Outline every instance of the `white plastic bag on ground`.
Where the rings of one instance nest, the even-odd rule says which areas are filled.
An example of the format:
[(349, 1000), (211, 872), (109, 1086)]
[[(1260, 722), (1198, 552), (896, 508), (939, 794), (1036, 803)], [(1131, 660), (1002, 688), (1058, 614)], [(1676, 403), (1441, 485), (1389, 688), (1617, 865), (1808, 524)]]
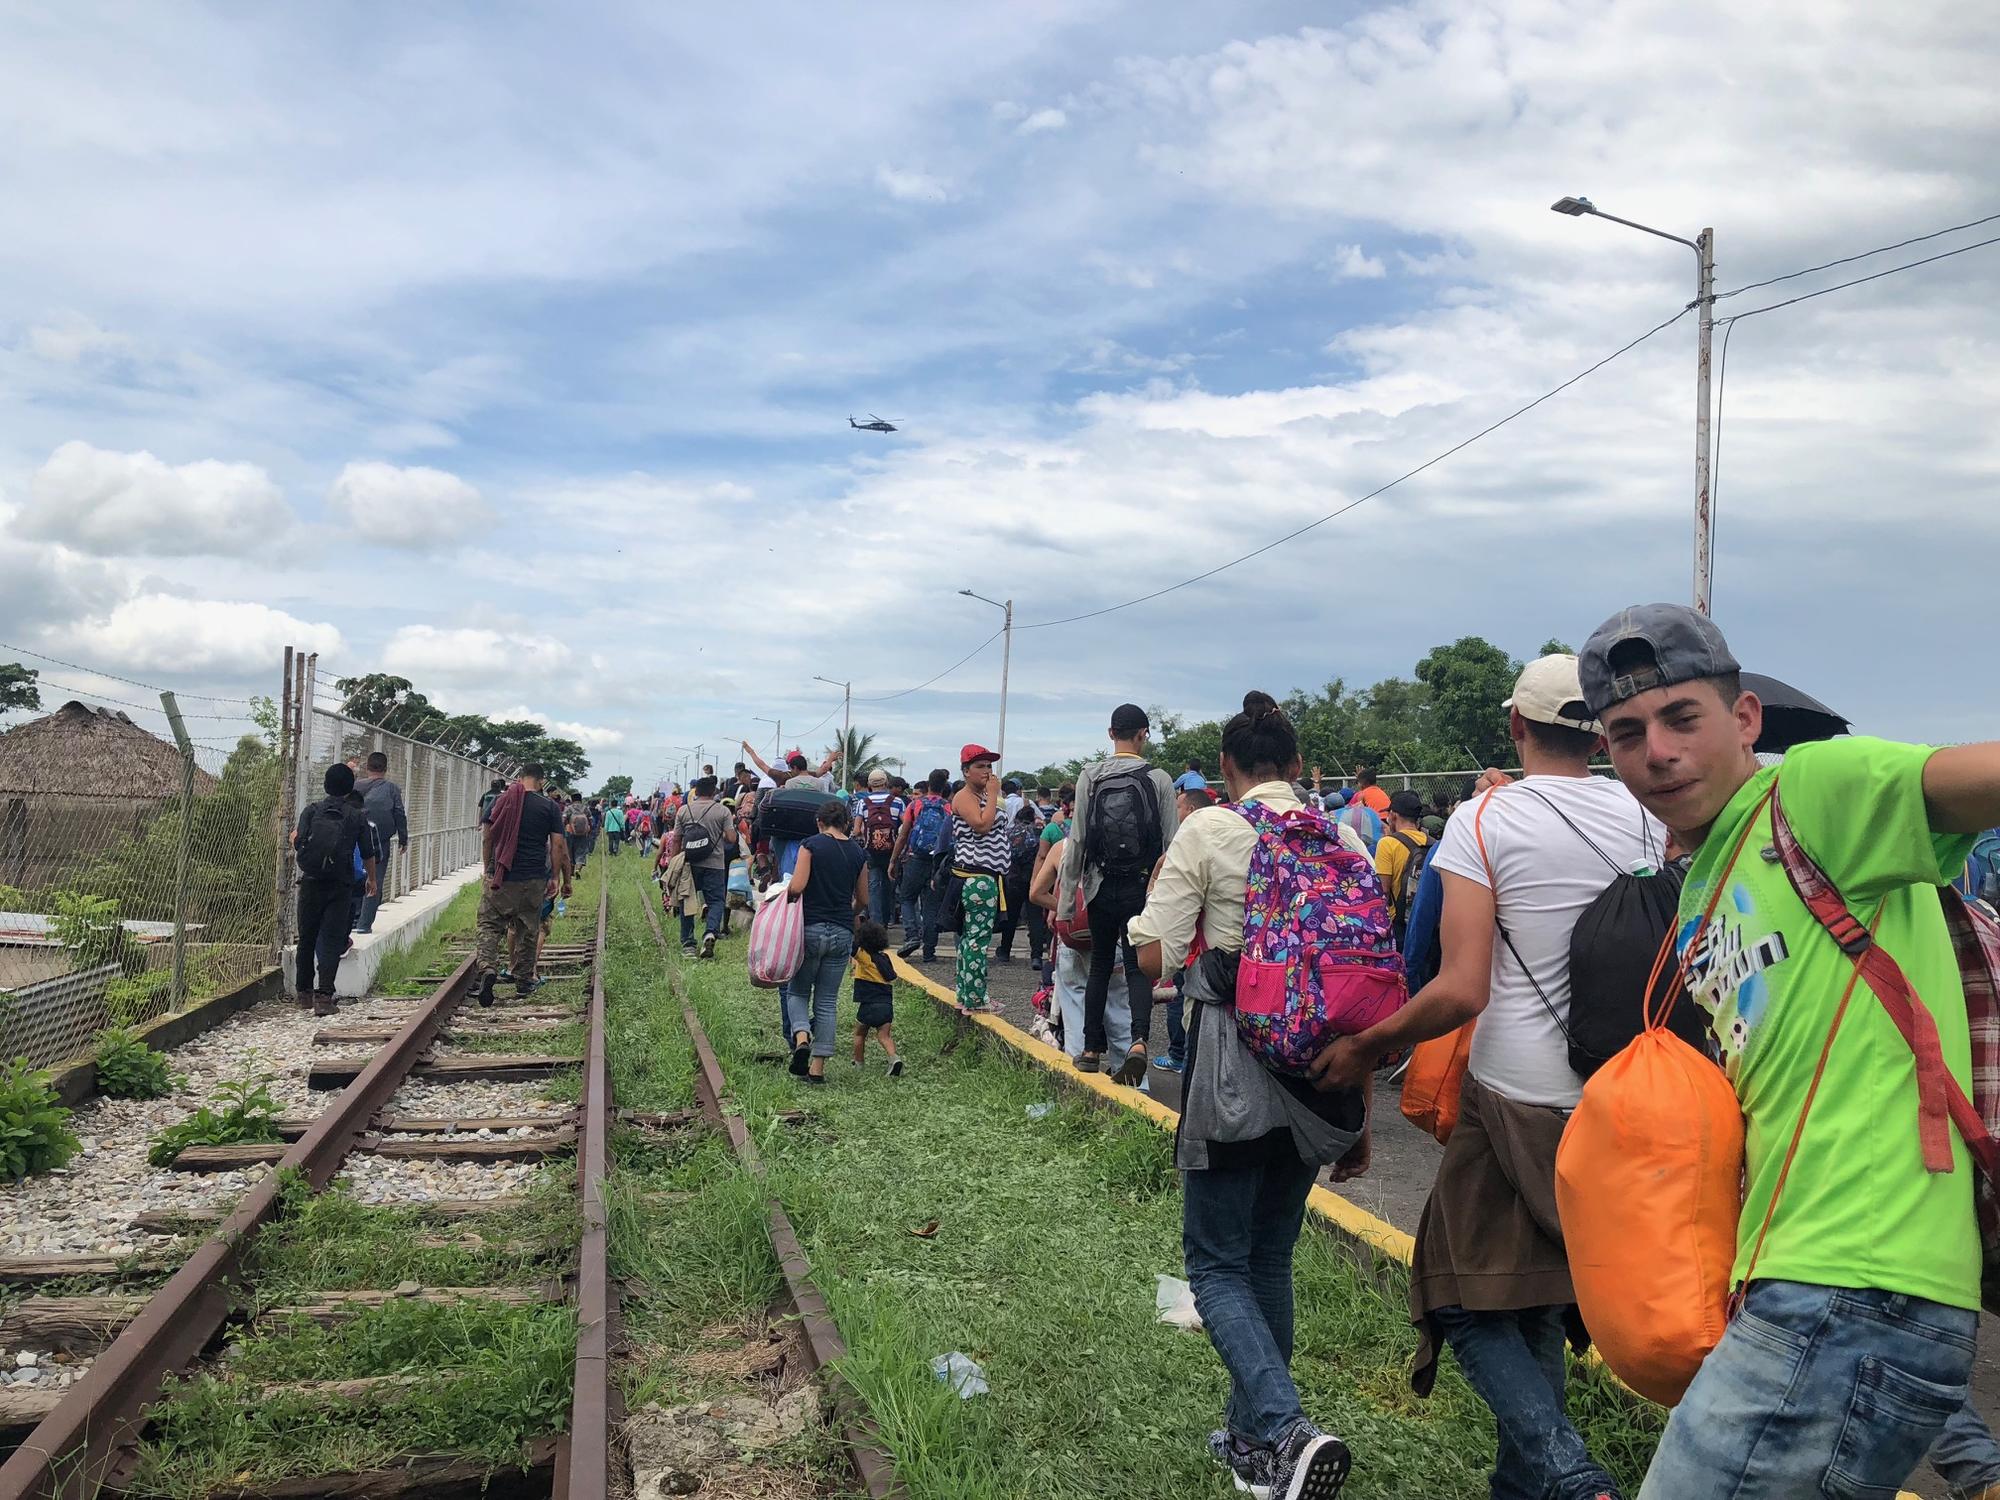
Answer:
[(987, 1393), (989, 1388), (981, 1367), (974, 1361), (962, 1353), (955, 1351), (937, 1356), (931, 1361), (930, 1368), (937, 1378), (947, 1384), (963, 1399)]
[(1200, 1331), (1203, 1326), (1190, 1285), (1186, 1280), (1159, 1273), (1156, 1277), (1156, 1304), (1159, 1322), (1188, 1331)]

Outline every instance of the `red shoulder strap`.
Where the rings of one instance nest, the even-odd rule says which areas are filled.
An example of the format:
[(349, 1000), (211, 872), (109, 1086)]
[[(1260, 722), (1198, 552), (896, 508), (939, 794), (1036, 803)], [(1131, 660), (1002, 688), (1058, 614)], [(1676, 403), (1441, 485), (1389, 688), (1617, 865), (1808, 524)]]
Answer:
[(1973, 1103), (1944, 1063), (1936, 1020), (1895, 959), (1854, 916), (1832, 881), (1798, 842), (1782, 812), (1781, 798), (1772, 799), (1772, 826), (1779, 859), (1796, 892), (1823, 929), (1855, 962), (1855, 974), (1864, 979), (1914, 1054), (1919, 1108), (1919, 1131), (1926, 1169), (1933, 1173), (1951, 1171), (1950, 1129), (1954, 1124), (1983, 1169), (1992, 1176), (2000, 1166), (2000, 1146), (1990, 1137)]

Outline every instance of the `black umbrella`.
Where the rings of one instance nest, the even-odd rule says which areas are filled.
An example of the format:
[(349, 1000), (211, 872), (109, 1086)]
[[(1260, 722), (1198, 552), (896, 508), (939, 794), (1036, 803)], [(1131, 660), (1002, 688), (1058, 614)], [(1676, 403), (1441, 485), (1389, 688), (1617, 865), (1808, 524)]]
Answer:
[(1797, 745), (1831, 738), (1848, 732), (1849, 721), (1817, 700), (1779, 680), (1764, 674), (1745, 672), (1740, 675), (1743, 688), (1755, 694), (1763, 704), (1763, 729), (1753, 748), (1758, 752), (1781, 753)]

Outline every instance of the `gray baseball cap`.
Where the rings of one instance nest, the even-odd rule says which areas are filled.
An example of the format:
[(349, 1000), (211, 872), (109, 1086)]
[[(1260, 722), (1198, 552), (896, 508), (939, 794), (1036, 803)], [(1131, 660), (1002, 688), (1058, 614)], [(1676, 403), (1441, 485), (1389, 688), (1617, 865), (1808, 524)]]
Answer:
[[(1740, 667), (1719, 630), (1709, 618), (1687, 606), (1658, 603), (1628, 607), (1614, 615), (1591, 634), (1578, 656), (1578, 670), (1583, 697), (1593, 715), (1599, 716), (1620, 702), (1651, 689), (1739, 671)], [(1625, 671), (1615, 674), (1611, 665), (1613, 650), (1629, 642), (1641, 644), (1651, 656), (1651, 663), (1627, 662)]]

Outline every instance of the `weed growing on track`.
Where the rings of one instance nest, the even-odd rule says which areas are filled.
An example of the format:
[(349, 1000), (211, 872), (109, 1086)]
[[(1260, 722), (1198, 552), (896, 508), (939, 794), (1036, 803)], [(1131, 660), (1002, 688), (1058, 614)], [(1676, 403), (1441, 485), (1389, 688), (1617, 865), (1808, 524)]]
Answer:
[[(226, 1380), (206, 1374), (177, 1388), (152, 1411), (153, 1435), (143, 1447), (131, 1491), (183, 1498), (298, 1475), (362, 1471), (412, 1453), (458, 1452), (503, 1468), (520, 1462), (529, 1441), (560, 1430), (567, 1419), (575, 1341), (574, 1311), (563, 1304), (501, 1309), (471, 1302), (449, 1305), (400, 1300), (326, 1329), (298, 1319), (270, 1333), (251, 1333), (233, 1348)], [(272, 1391), (270, 1385), (404, 1374), (414, 1370), (440, 1372), (438, 1379), (372, 1397), (334, 1400), (312, 1392)]]
[[(909, 988), (898, 991), (897, 1041), (910, 1069), (899, 1081), (850, 1067), (839, 1050), (824, 1088), (807, 1088), (758, 1056), (778, 1048), (772, 995), (749, 986), (734, 946), (720, 963), (679, 965), (784, 1202), (851, 1350), (844, 1372), (866, 1399), (914, 1496), (943, 1500), (1124, 1494), (1229, 1495), (1230, 1484), (1203, 1447), (1225, 1399), (1225, 1376), (1207, 1341), (1156, 1322), (1154, 1274), (1181, 1274), (1179, 1193), (1168, 1137), (1152, 1125), (1068, 1097), (1048, 1074), (967, 1029)], [(1411, 1396), (1405, 1375), (1414, 1344), (1399, 1286), (1370, 1283), (1329, 1235), (1312, 1229), (1300, 1241), (1296, 1270), (1299, 1322), (1294, 1372), (1309, 1412), (1347, 1437), (1358, 1455), (1350, 1496), (1483, 1497), (1495, 1442), (1490, 1416), (1448, 1362), (1429, 1401)], [(1574, 1405), (1596, 1452), (1629, 1482), (1641, 1472), (1658, 1425), (1590, 1372)], [(985, 1366), (991, 1394), (963, 1402), (929, 1373), (930, 1358), (957, 1349)], [(776, 1124), (777, 1112), (804, 1109), (805, 1129)], [(851, 1035), (852, 1014), (842, 997), (842, 1042)], [(1037, 1121), (1027, 1107), (1054, 1105)]]

